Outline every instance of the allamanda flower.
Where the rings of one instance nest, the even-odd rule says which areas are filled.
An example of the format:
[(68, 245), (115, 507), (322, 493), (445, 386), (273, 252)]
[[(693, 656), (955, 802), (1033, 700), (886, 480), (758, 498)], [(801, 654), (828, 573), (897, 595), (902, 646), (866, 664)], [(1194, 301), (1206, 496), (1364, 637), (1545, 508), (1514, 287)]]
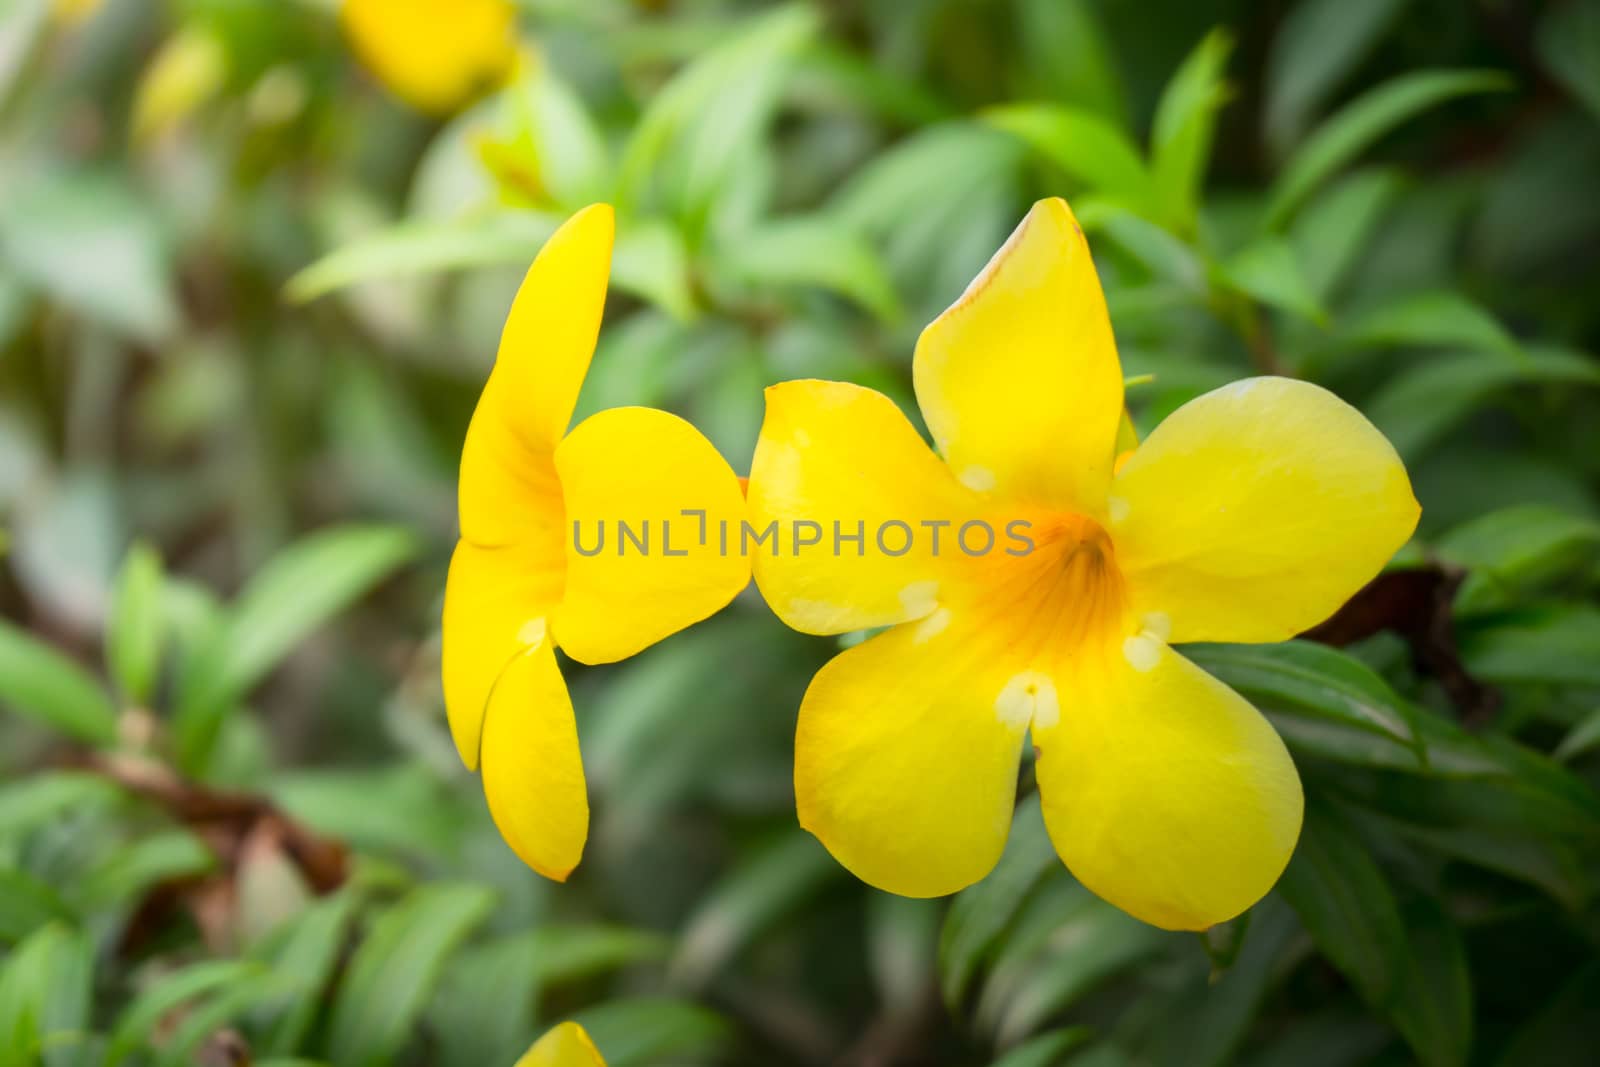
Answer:
[(560, 1024), (545, 1033), (513, 1067), (606, 1067), (605, 1062), (585, 1030), (577, 1023), (568, 1021)]
[[(527, 272), (505, 325), (497, 360), (473, 415), (463, 448), (459, 486), (460, 537), (449, 568), (442, 620), (442, 674), (449, 726), (467, 767), (481, 770), (491, 815), (510, 846), (532, 869), (561, 881), (579, 861), (587, 835), (588, 806), (573, 710), (554, 656), (556, 646), (587, 665), (618, 661), (719, 610), (749, 582), (748, 562), (737, 554), (720, 553), (702, 524), (739, 523), (744, 509), (739, 481), (712, 445), (686, 421), (660, 410), (632, 407), (605, 410), (567, 430), (600, 328), (614, 234), (613, 212), (606, 204), (582, 209), (553, 235)], [(587, 554), (568, 533), (581, 524), (589, 549), (597, 531), (620, 521), (648, 520), (659, 540), (651, 554), (617, 542)]]
[(914, 356), (914, 389), (942, 462), (886, 396), (851, 384), (804, 380), (771, 387), (749, 487), (751, 525), (816, 523), (828, 532), (817, 547), (754, 557), (756, 584), (788, 626), (818, 635), (890, 627), (822, 667), (799, 710), (795, 779), (799, 819), (847, 868), (875, 886), (912, 897), (948, 894), (981, 879), (999, 859), (1008, 833), (1024, 736), (1031, 730), (1044, 817), (1057, 853), (1084, 885), (1137, 917), (1164, 928), (1199, 929), (1235, 916), (1262, 896), (1281, 874), (1296, 841), (1304, 807), (1298, 777), (1281, 740), (1254, 707), (1170, 648), (1189, 641), (1269, 642), (1289, 638), (1330, 615), (1406, 542), (1420, 514), (1403, 467), (1388, 441), (1354, 409), (1316, 385), (1273, 377), (1241, 381), (1188, 402), (1119, 463), (1115, 454), (1124, 385), (1102, 292), (1081, 229), (1063, 200), (1040, 201), (967, 291), (921, 335)]
[(511, 72), (516, 58), (515, 9), (510, 0), (342, 0), (341, 15), (346, 32), (362, 61), (391, 91), (417, 109), (432, 114), (447, 114)]

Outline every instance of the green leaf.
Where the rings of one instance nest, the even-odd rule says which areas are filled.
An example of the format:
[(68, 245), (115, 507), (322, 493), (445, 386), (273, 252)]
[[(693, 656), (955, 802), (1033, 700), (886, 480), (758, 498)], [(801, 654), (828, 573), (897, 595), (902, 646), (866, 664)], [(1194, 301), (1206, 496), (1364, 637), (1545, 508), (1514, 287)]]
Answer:
[(525, 143), (532, 156), (533, 169), (542, 188), (556, 203), (571, 210), (605, 198), (612, 165), (604, 137), (578, 92), (557, 74), (553, 65), (543, 61), (520, 64), (519, 75), (504, 97), (512, 121), (512, 143)]
[(1012, 134), (1088, 189), (1141, 214), (1154, 214), (1160, 211), (1153, 178), (1135, 145), (1121, 129), (1102, 116), (1086, 109), (1040, 104), (1012, 104), (986, 110), (979, 116), (984, 123)]
[(1369, 418), (1383, 431), (1403, 457), (1414, 460), (1464, 417), (1484, 406), (1488, 398), (1509, 387), (1532, 384), (1600, 386), (1600, 364), (1584, 354), (1560, 348), (1526, 346), (1524, 359), (1511, 360), (1500, 354), (1478, 353), (1428, 359), (1399, 373), (1365, 405)]
[(1385, 345), (1439, 346), (1520, 356), (1520, 346), (1493, 316), (1462, 294), (1447, 290), (1411, 294), (1377, 307), (1356, 319), (1348, 328), (1348, 342), (1362, 346)]
[[(379, 768), (343, 767), (299, 770), (276, 775), (267, 792), (283, 809), (318, 832), (361, 848), (401, 854), (449, 854), (461, 836), (461, 802), (433, 772), (414, 762)], [(481, 812), (480, 801), (471, 802), (474, 813)]]
[(1079, 1050), (1093, 1038), (1094, 1030), (1087, 1026), (1073, 1026), (1052, 1031), (1032, 1038), (1017, 1046), (991, 1062), (990, 1067), (1054, 1067), (1067, 1063), (1068, 1054)]
[(1184, 655), (1238, 691), (1267, 714), (1292, 749), (1345, 762), (1419, 770), (1427, 765), (1425, 748), (1414, 728), (1412, 709), (1371, 669), (1347, 654), (1320, 644), (1298, 640), (1276, 645), (1240, 645), (1198, 644), (1184, 646)]
[(1272, 187), (1266, 221), (1269, 227), (1281, 228), (1315, 189), (1387, 133), (1409, 119), (1443, 102), (1466, 95), (1505, 89), (1510, 83), (1502, 73), (1488, 71), (1422, 71), (1402, 75), (1365, 92), (1322, 124), (1291, 157)]
[(1554, 751), (1553, 758), (1562, 762), (1570, 761), (1600, 745), (1600, 708), (1596, 708), (1569, 731)]
[(1106, 201), (1092, 200), (1079, 203), (1077, 217), (1087, 231), (1104, 233), (1109, 240), (1147, 269), (1156, 280), (1170, 284), (1178, 290), (1199, 295), (1206, 293), (1206, 273), (1201, 260), (1194, 250), (1167, 229)]
[(1309, 802), (1297, 848), (1277, 888), (1297, 913), (1319, 950), (1352, 984), (1369, 1005), (1389, 1004), (1405, 979), (1407, 964), (1405, 927), (1398, 904), (1370, 849), (1354, 834), (1338, 809)]
[(40, 289), (69, 310), (146, 344), (158, 345), (176, 333), (180, 316), (172, 290), (166, 245), (146, 197), (108, 173), (68, 172), (48, 174), (8, 188), (0, 199), (0, 258), (18, 277)]
[(650, 302), (675, 319), (686, 321), (695, 317), (698, 312), (691, 288), (691, 262), (681, 233), (666, 222), (653, 220), (629, 220), (624, 222), (618, 234), (612, 257), (611, 280), (619, 289), (630, 292)]
[(734, 170), (762, 134), (774, 110), (790, 63), (817, 30), (817, 15), (808, 7), (788, 4), (752, 19), (681, 70), (653, 96), (625, 145), (619, 171), (618, 204), (626, 212), (634, 212), (654, 200), (686, 223), (690, 232), (698, 234), (712, 205)]
[[(114, 478), (104, 466), (93, 464), (67, 466), (57, 477), (37, 479), (18, 503), (11, 532), (9, 568), (31, 600), (48, 615), (64, 622), (70, 629), (87, 631), (104, 624), (108, 606), (107, 598), (125, 537), (122, 531), (122, 511)], [(80, 388), (104, 388), (111, 383), (93, 359), (83, 366)]]
[(427, 1011), (430, 1028), (438, 1037), (433, 1062), (444, 1067), (475, 1067), (480, 1064), (511, 1064), (535, 1037), (535, 1003), (538, 995), (540, 958), (526, 935), (465, 949), (451, 960)]
[(1231, 288), (1271, 307), (1286, 311), (1320, 325), (1327, 322), (1327, 313), (1302, 268), (1299, 257), (1288, 240), (1267, 236), (1236, 253), (1220, 266), (1220, 279)]
[(1429, 777), (1387, 774), (1346, 777), (1341, 783), (1349, 799), (1360, 803), (1368, 817), (1433, 852), (1538, 887), (1569, 908), (1581, 908), (1592, 890), (1582, 859), (1600, 845), (1600, 796), (1579, 778), (1548, 759), (1503, 738), (1490, 735), (1457, 741), (1458, 747), (1477, 749), (1478, 767), (1462, 766), (1452, 774)]
[(165, 1018), (181, 1005), (220, 990), (224, 990), (266, 973), (260, 965), (250, 961), (217, 960), (201, 962), (163, 975), (140, 991), (121, 1011), (109, 1037), (104, 1057), (105, 1067), (115, 1067), (139, 1049), (156, 1044), (156, 1029)]
[(561, 222), (559, 216), (535, 211), (499, 211), (457, 220), (410, 219), (344, 245), (296, 273), (285, 285), (285, 297), (292, 302), (304, 303), (360, 282), (499, 265), (529, 263)]
[(1404, 985), (1391, 1015), (1423, 1067), (1461, 1067), (1468, 1062), (1472, 1046), (1473, 1010), (1471, 979), (1461, 933), (1437, 901), (1426, 896), (1408, 900), (1401, 915), (1407, 932), (1409, 966)]
[(1438, 557), (1470, 569), (1471, 573), (1456, 597), (1456, 612), (1464, 614), (1514, 606), (1514, 602), (1562, 580), (1593, 574), (1595, 561), (1600, 557), (1600, 521), (1554, 508), (1532, 505), (1508, 508), (1484, 514), (1447, 532), (1434, 546)]
[(1325, 302), (1351, 273), (1381, 220), (1397, 198), (1402, 182), (1394, 171), (1378, 169), (1359, 170), (1334, 182), (1329, 188), (1313, 198), (1295, 218), (1290, 234), (1303, 273), (1312, 293)]
[(1126, 95), (1113, 46), (1095, 13), (1095, 5), (1085, 0), (1017, 0), (1015, 5), (1026, 85), (1020, 95), (1058, 101), (1092, 112), (1115, 124), (1126, 123)]
[(431, 884), (418, 888), (379, 917), (353, 957), (333, 1005), (328, 1034), (328, 1059), (345, 1067), (365, 1067), (387, 1061), (404, 1046), (414, 1023), (429, 999), (447, 961), (472, 929), (484, 920), (494, 905), (494, 895), (486, 888), (474, 885)]
[(1161, 1014), (1161, 1020), (1149, 1033), (1151, 1048), (1140, 1061), (1189, 1067), (1212, 1067), (1240, 1062), (1239, 1047), (1247, 1037), (1265, 999), (1299, 949), (1304, 933), (1292, 910), (1278, 894), (1271, 894), (1230, 924), (1237, 938), (1231, 959), (1223, 970), (1215, 961), (1207, 974), (1198, 975)]
[(89, 1030), (94, 952), (88, 937), (59, 924), (50, 924), (34, 933), (5, 958), (0, 974), (0, 1067), (78, 1067)]
[(238, 1021), (253, 1009), (270, 1001), (281, 992), (281, 981), (277, 975), (268, 972), (243, 977), (221, 989), (215, 996), (194, 1007), (185, 1015), (170, 1039), (164, 1041), (158, 1067), (189, 1067), (196, 1062), (196, 1051), (204, 1041), (229, 1024)]
[(977, 884), (961, 891), (954, 899), (942, 929), (939, 950), (939, 973), (943, 999), (952, 1012), (958, 1011), (979, 972), (987, 962), (1026, 899), (1047, 874), (1058, 869), (1059, 861), (1045, 831), (1038, 795), (1034, 793), (1018, 803), (1004, 853), (995, 870)]
[(971, 1015), (976, 1030), (991, 1034), (998, 1045), (1006, 1046), (1037, 1030), (1040, 1025), (1168, 943), (1169, 934), (1134, 919), (1087, 890), (1058, 865), (1026, 898), (1002, 939), (996, 945), (980, 995)]
[(117, 742), (116, 711), (99, 683), (72, 661), (6, 620), (0, 620), (0, 704), (19, 714), (90, 745), (108, 747)]
[[(563, 220), (558, 215), (528, 210), (497, 209), (455, 220), (411, 219), (345, 244), (295, 274), (285, 285), (285, 298), (302, 304), (355, 284), (377, 280), (499, 266), (527, 267)], [(694, 312), (687, 279), (688, 265), (680, 236), (658, 221), (623, 219), (613, 254), (612, 283), (653, 303), (676, 317), (687, 318)]]
[(53, 887), (25, 871), (6, 866), (0, 866), (0, 941), (15, 942), (22, 940), (50, 922), (71, 920), (70, 910)]
[(1283, 21), (1269, 52), (1265, 76), (1265, 130), (1268, 141), (1279, 158), (1298, 139), (1310, 117), (1372, 49), (1408, 0), (1300, 0)]
[(671, 941), (652, 932), (622, 926), (563, 922), (534, 929), (465, 951), (453, 959), (429, 1013), (441, 1037), (444, 1062), (469, 1067), (487, 1063), (511, 1062), (535, 1037), (535, 1007), (545, 990), (588, 981), (617, 970), (666, 958)]
[(529, 954), (536, 960), (535, 973), (541, 990), (583, 981), (620, 968), (665, 959), (671, 947), (669, 940), (653, 932), (630, 927), (609, 924), (565, 922), (528, 931), (524, 936)]
[(345, 889), (312, 904), (288, 922), (265, 955), (285, 991), (279, 1017), (264, 1042), (264, 1052), (285, 1056), (299, 1049), (326, 997), (326, 989), (340, 958), (357, 901), (354, 892)]
[(125, 698), (134, 704), (148, 707), (159, 672), (166, 621), (166, 610), (162, 600), (164, 577), (161, 558), (148, 544), (138, 543), (129, 550), (115, 582), (110, 614), (106, 630), (106, 656), (109, 669)]
[(139, 903), (145, 893), (159, 883), (206, 874), (216, 867), (216, 857), (198, 837), (188, 831), (172, 829), (157, 832), (134, 842), (117, 847), (104, 857), (72, 889), (72, 896), (88, 911)]
[(1462, 656), (1469, 670), (1479, 679), (1498, 684), (1560, 685), (1600, 688), (1600, 658), (1594, 651), (1600, 648), (1600, 610), (1590, 605), (1548, 605), (1476, 620), (1457, 628)]
[(326, 529), (307, 536), (279, 553), (255, 574), (228, 610), (227, 620), (206, 649), (199, 653), (181, 680), (178, 716), (175, 725), (181, 766), (193, 772), (207, 759), (223, 716), (300, 642), (366, 593), (417, 552), (416, 538), (404, 528), (380, 525), (350, 525)]
[(609, 1067), (643, 1067), (663, 1061), (710, 1062), (730, 1043), (731, 1031), (727, 1023), (716, 1013), (688, 1001), (661, 997), (619, 998), (573, 1016), (588, 1032)]
[(1535, 47), (1542, 63), (1596, 118), (1600, 120), (1600, 6), (1590, 0), (1577, 0), (1569, 3), (1549, 6), (1540, 18), (1535, 33)]
[(718, 268), (739, 282), (756, 287), (816, 286), (851, 300), (886, 323), (895, 323), (903, 314), (891, 280), (874, 249), (862, 237), (834, 219), (817, 215), (770, 221), (743, 233), (720, 248), (714, 258)]
[(795, 829), (755, 852), (704, 894), (685, 926), (671, 970), (676, 979), (691, 988), (702, 987), (715, 978), (738, 953), (825, 886), (839, 877), (839, 867), (811, 834)]
[(82, 807), (112, 805), (121, 796), (119, 790), (104, 778), (92, 774), (76, 772), (42, 772), (0, 785), (0, 838), (24, 834), (43, 824), (56, 820), (70, 810)]
[(1154, 182), (1164, 210), (1163, 219), (1183, 234), (1193, 229), (1198, 211), (1200, 188), (1210, 157), (1217, 113), (1230, 94), (1222, 75), (1233, 44), (1230, 35), (1218, 28), (1207, 34), (1174, 74), (1158, 102), (1153, 124), (1151, 153)]
[(951, 108), (925, 85), (872, 62), (870, 58), (840, 44), (816, 39), (801, 50), (795, 63), (794, 79), (797, 95), (837, 97), (840, 106), (862, 111), (898, 125), (912, 127), (939, 122), (951, 118)]
[(920, 295), (914, 310), (932, 317), (955, 297), (1016, 222), (1017, 172), (1027, 150), (1015, 137), (988, 126), (967, 122), (949, 122), (919, 130), (877, 155), (851, 175), (830, 198), (828, 209), (855, 231), (870, 235), (895, 279), (899, 293)]
[(1033, 1032), (1115, 976), (1136, 967), (1168, 943), (1169, 934), (1137, 920), (1100, 898), (1086, 897), (1053, 924), (1046, 937), (1031, 946), (1027, 937), (1007, 944), (998, 957), (976, 1012), (980, 1025), (987, 1023), (1002, 1046)]

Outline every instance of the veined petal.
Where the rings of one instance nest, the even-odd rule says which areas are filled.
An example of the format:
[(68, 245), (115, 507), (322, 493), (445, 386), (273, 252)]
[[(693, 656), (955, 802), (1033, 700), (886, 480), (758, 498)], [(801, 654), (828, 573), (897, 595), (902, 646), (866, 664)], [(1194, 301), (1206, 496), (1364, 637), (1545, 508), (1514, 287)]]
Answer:
[(818, 672), (801, 704), (796, 737), (795, 786), (799, 821), (849, 870), (875, 887), (906, 896), (929, 897), (952, 893), (983, 878), (997, 862), (1009, 832), (1026, 717), (1011, 715), (1006, 696), (1010, 674), (993, 643), (981, 643), (941, 611), (927, 619), (898, 626), (838, 655)]
[(1414, 530), (1420, 511), (1401, 461), (1385, 437), (1355, 409), (1322, 388), (1304, 382), (1272, 377), (1243, 380), (1194, 399), (1167, 418), (1126, 460), (1113, 483), (1111, 535), (1138, 614), (1165, 616), (1172, 641), (1266, 642), (1286, 639), (1324, 620), (1379, 571)]
[(485, 709), (492, 688), (507, 664), (522, 651), (541, 640), (546, 630), (545, 622), (560, 598), (563, 578), (562, 567), (550, 568), (518, 546), (486, 549), (461, 540), (453, 553), (445, 591), (442, 625), (442, 677), (448, 719), (459, 754), (469, 769), (477, 769)]
[(507, 0), (344, 0), (341, 13), (346, 30), (363, 62), (397, 95), (418, 109), (433, 114), (447, 114), (479, 91), (506, 74), (515, 58), (515, 10)]
[(545, 1033), (513, 1067), (605, 1067), (605, 1063), (589, 1036), (579, 1024), (569, 1021), (560, 1024)]
[(915, 351), (914, 380), (921, 410), (944, 457), (963, 483), (978, 489), (992, 489), (1032, 503), (1102, 516), (1123, 404), (1122, 376), (1103, 295), (1083, 232), (1064, 201), (1054, 198), (1038, 202), (961, 298), (922, 332)]
[(547, 242), (526, 274), (506, 321), (496, 362), (474, 413), (463, 450), (458, 494), (463, 537), (486, 546), (531, 540), (549, 545), (548, 530), (561, 528), (560, 495), (551, 455), (564, 435), (592, 356), (602, 317), (614, 231), (614, 216), (610, 205), (595, 204), (575, 214)]
[[(878, 392), (848, 383), (807, 380), (774, 385), (766, 391), (766, 413), (752, 464), (749, 491), (751, 525), (758, 533), (776, 524), (774, 547), (754, 546), (752, 564), (758, 586), (773, 611), (790, 627), (809, 633), (830, 634), (897, 623), (926, 615), (937, 608), (940, 585), (957, 553), (955, 538), (961, 516), (974, 513), (974, 494), (958, 484), (891, 400)], [(818, 543), (798, 548), (795, 540), (814, 536)], [(835, 532), (862, 540), (836, 544)], [(941, 556), (934, 555), (935, 534), (941, 534)]]
[(1238, 915), (1271, 889), (1289, 860), (1301, 826), (1303, 799), (1297, 772), (1281, 740), (1262, 716), (1239, 695), (1151, 637), (1131, 637), (1123, 650), (1077, 660), (1060, 722), (1050, 729), (1035, 728), (1036, 770), (1047, 830), (1064, 863), (1089, 889), (1138, 918), (1166, 929), (1200, 930)]
[[(745, 503), (737, 477), (709, 441), (685, 420), (660, 410), (633, 407), (604, 410), (581, 423), (557, 448), (555, 459), (567, 503), (566, 592), (554, 619), (559, 646), (585, 664), (620, 660), (722, 609), (749, 581), (749, 561), (739, 553), (736, 541)], [(723, 530), (734, 539), (725, 549)]]
[(574, 715), (566, 686), (555, 661), (552, 641), (542, 640), (512, 660), (501, 673), (489, 697), (482, 738), (482, 778), (490, 812), (505, 841), (528, 866), (548, 878), (563, 882), (580, 860), (587, 835), (588, 803)]

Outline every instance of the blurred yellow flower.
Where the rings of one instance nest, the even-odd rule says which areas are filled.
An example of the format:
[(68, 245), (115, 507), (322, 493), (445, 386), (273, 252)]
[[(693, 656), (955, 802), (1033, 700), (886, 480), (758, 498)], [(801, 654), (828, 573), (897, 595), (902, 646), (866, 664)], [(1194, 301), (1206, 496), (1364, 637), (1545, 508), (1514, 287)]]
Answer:
[[(1241, 381), (1188, 402), (1139, 445), (1119, 437), (1124, 383), (1101, 288), (1081, 229), (1063, 200), (1040, 201), (963, 296), (922, 333), (915, 352), (913, 384), (941, 462), (890, 400), (875, 391), (839, 382), (797, 381), (772, 387), (750, 480), (750, 523), (836, 522), (876, 551), (757, 554), (754, 577), (768, 602), (791, 628), (822, 634), (891, 627), (824, 665), (805, 695), (798, 722), (795, 779), (799, 819), (847, 867), (870, 884), (908, 896), (947, 895), (984, 877), (999, 859), (1009, 830), (1023, 739), (1031, 730), (1045, 821), (1060, 858), (1087, 887), (1137, 917), (1164, 928), (1200, 929), (1235, 916), (1264, 895), (1284, 869), (1298, 836), (1304, 804), (1295, 767), (1275, 731), (1247, 701), (1170, 649), (1171, 642), (1284, 640), (1325, 618), (1379, 570), (1412, 533), (1420, 511), (1395, 450), (1360, 413), (1318, 386), (1274, 377)], [(875, 546), (873, 530), (895, 532)]]
[(513, 1067), (605, 1067), (605, 1063), (586, 1031), (577, 1023), (568, 1021), (562, 1023), (545, 1033)]
[[(614, 236), (613, 211), (597, 204), (578, 212), (553, 235), (529, 269), (505, 324), (497, 360), (472, 417), (462, 454), (459, 489), (461, 536), (451, 560), (443, 611), (443, 685), (452, 734), (467, 767), (481, 769), (491, 814), (510, 846), (532, 869), (562, 881), (581, 859), (589, 811), (573, 710), (553, 652), (558, 645), (576, 660), (593, 665), (621, 660), (724, 607), (749, 581), (749, 563), (738, 554), (719, 553), (704, 524), (741, 521), (744, 501), (738, 479), (713, 446), (688, 422), (662, 411), (634, 406), (602, 411), (567, 432), (600, 328)], [(621, 521), (648, 522), (660, 536), (656, 552), (581, 552), (568, 530), (594, 529)]]
[(477, 94), (511, 72), (516, 57), (515, 8), (508, 0), (344, 0), (341, 11), (345, 29), (362, 61), (395, 94), (418, 109), (431, 114), (448, 114)]
[(132, 110), (132, 133), (135, 141), (148, 141), (179, 123), (223, 86), (228, 76), (228, 56), (223, 42), (210, 30), (192, 25), (179, 30), (161, 46), (140, 78)]
[(104, 0), (52, 0), (51, 13), (57, 22), (68, 26), (80, 24), (96, 14), (103, 5)]

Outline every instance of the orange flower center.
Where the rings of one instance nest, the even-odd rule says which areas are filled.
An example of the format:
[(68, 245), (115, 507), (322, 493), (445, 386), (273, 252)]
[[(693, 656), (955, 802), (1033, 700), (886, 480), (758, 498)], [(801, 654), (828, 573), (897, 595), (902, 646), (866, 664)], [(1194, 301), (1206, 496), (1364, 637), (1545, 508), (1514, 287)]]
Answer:
[(1129, 598), (1110, 535), (1096, 520), (1078, 513), (1047, 513), (1028, 517), (1027, 535), (1033, 549), (1022, 556), (998, 551), (974, 562), (979, 566), (968, 591), (975, 599), (974, 606), (1007, 634), (1009, 644), (1044, 663), (1058, 663), (1089, 651), (1117, 648), (1131, 631)]

